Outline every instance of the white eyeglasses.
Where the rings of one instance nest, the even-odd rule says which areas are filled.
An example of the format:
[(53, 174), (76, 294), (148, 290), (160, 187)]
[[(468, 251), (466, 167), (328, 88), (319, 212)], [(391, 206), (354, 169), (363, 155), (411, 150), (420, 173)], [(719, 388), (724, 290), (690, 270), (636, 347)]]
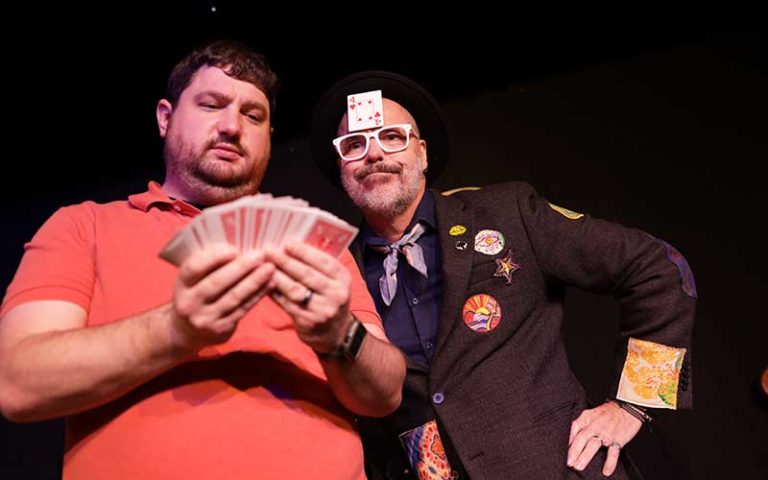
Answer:
[(411, 136), (418, 139), (419, 137), (412, 133), (412, 125), (408, 124), (397, 124), (393, 125), (388, 125), (372, 131), (366, 132), (356, 132), (341, 136), (333, 140), (332, 142), (342, 160), (348, 162), (359, 160), (365, 157), (369, 151), (370, 143), (370, 138), (374, 138), (381, 150), (388, 153), (392, 153), (404, 150), (409, 147), (409, 141)]

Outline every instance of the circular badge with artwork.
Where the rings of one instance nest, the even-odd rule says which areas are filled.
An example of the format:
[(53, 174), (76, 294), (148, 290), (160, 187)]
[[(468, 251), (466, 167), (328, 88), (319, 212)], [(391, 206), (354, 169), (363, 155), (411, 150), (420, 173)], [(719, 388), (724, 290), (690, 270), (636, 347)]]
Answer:
[(495, 298), (486, 294), (476, 294), (469, 298), (465, 303), (463, 307), (463, 319), (466, 325), (475, 332), (484, 333), (488, 332), (497, 327), (500, 322), (502, 315), (501, 307)]
[(498, 231), (492, 230), (482, 230), (475, 235), (474, 246), (475, 251), (488, 255), (496, 255), (504, 248), (505, 242), (503, 234)]

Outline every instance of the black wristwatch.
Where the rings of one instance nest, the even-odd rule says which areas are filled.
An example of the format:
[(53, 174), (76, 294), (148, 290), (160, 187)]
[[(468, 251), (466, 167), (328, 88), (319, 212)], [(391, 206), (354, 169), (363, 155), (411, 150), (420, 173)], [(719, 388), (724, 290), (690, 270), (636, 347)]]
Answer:
[(367, 334), (367, 329), (357, 319), (353, 317), (352, 321), (342, 342), (337, 351), (337, 357), (345, 357), (351, 360), (355, 360), (359, 355), (362, 344), (364, 339)]

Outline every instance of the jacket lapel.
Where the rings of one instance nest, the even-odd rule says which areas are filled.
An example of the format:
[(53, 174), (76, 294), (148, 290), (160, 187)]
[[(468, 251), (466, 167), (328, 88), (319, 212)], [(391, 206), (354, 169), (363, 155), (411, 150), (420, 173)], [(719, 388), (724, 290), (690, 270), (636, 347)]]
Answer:
[[(455, 324), (462, 317), (461, 312), (465, 300), (464, 295), (468, 288), (473, 259), (474, 245), (474, 218), (461, 200), (452, 196), (444, 196), (433, 190), (435, 201), (443, 270), (443, 297), (440, 312), (440, 324), (434, 358), (439, 358), (446, 344), (450, 343), (450, 337), (456, 334)], [(466, 231), (463, 235), (454, 236), (450, 234), (451, 226), (460, 225), (466, 227)], [(456, 246), (459, 241), (467, 242), (465, 250), (459, 250)], [(438, 372), (433, 370), (432, 375), (432, 380)]]

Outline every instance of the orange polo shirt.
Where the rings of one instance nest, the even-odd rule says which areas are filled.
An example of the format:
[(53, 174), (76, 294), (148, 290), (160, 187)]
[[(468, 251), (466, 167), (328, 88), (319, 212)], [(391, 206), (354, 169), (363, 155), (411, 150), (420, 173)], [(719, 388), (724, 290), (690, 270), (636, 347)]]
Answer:
[[(118, 400), (68, 418), (64, 478), (155, 479), (355, 479), (364, 478), (362, 447), (351, 415), (336, 401), (315, 353), (297, 337), (290, 317), (268, 298), (263, 299), (243, 318), (229, 342), (201, 350), (197, 357), (153, 379)], [(0, 315), (23, 302), (46, 299), (66, 300), (78, 304), (88, 312), (87, 327), (113, 322), (170, 302), (177, 269), (159, 258), (158, 253), (177, 230), (189, 223), (199, 210), (181, 201), (170, 199), (154, 181), (148, 191), (125, 200), (101, 205), (90, 202), (57, 210), (26, 246), (26, 252), (5, 297)], [(340, 259), (353, 275), (350, 309), (362, 322), (381, 324), (365, 285), (349, 252)]]

